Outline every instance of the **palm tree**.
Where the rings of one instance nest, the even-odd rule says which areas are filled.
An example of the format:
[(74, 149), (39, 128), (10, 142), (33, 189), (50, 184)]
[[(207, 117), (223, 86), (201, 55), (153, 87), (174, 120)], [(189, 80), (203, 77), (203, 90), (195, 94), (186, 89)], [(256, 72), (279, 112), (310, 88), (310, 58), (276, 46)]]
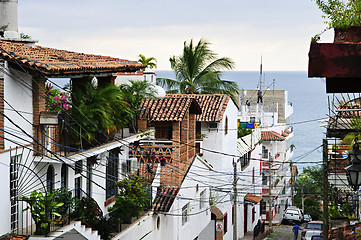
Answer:
[(238, 91), (238, 87), (236, 83), (231, 81), (221, 80), (221, 70), (230, 70), (234, 69), (234, 62), (229, 58), (218, 58), (217, 54), (212, 51), (209, 47), (210, 43), (202, 39), (194, 47), (192, 39), (190, 43), (184, 42), (183, 54), (179, 56), (174, 56), (170, 58), (171, 67), (175, 73), (176, 79), (171, 79), (163, 78), (157, 79), (157, 83), (168, 89), (167, 93), (199, 94), (214, 94), (218, 93), (231, 95), (233, 97)]
[(156, 91), (151, 83), (145, 80), (141, 81), (135, 81), (129, 80), (130, 84), (123, 84), (119, 86), (120, 89), (122, 93), (123, 99), (127, 104), (127, 108), (130, 113), (128, 116), (128, 123), (131, 123), (134, 130), (136, 130), (137, 126), (137, 121), (140, 113), (140, 109), (139, 109), (143, 100), (147, 97), (154, 97), (156, 93)]
[(142, 69), (145, 70), (147, 68), (151, 68), (149, 69), (156, 68), (157, 66), (157, 62), (156, 58), (152, 57), (146, 58), (144, 55), (140, 54), (139, 54), (138, 58), (139, 56), (138, 62), (145, 66), (146, 67)]
[(111, 138), (115, 131), (127, 126), (126, 118), (130, 113), (127, 107), (127, 103), (123, 98), (122, 93), (118, 87), (111, 85), (99, 86), (89, 79), (88, 81), (83, 81), (80, 85), (79, 83), (71, 87), (72, 108), (70, 112), (71, 116), (69, 126), (69, 133), (72, 139), (73, 145), (83, 145), (84, 142), (86, 148), (93, 144), (98, 144), (108, 140)]

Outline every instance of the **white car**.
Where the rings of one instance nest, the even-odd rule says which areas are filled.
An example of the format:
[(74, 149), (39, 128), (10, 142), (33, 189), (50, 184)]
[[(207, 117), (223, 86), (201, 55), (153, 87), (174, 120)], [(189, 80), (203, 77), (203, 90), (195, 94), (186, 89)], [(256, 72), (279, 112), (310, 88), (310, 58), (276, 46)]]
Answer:
[(294, 209), (287, 209), (284, 214), (283, 217), (282, 223), (295, 223), (299, 224), (301, 223), (303, 218), (301, 214), (298, 210)]
[(307, 231), (303, 239), (306, 240), (312, 240), (312, 237), (315, 236), (323, 236), (321, 231)]
[(308, 214), (304, 214), (304, 222), (308, 222), (312, 221), (312, 217)]

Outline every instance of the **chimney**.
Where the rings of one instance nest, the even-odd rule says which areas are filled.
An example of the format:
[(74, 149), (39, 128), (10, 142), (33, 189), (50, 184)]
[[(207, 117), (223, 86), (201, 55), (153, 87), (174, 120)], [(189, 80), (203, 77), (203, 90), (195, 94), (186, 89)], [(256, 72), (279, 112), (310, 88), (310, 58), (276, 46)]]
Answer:
[(19, 39), (18, 26), (18, 0), (0, 0), (0, 38), (11, 39)]

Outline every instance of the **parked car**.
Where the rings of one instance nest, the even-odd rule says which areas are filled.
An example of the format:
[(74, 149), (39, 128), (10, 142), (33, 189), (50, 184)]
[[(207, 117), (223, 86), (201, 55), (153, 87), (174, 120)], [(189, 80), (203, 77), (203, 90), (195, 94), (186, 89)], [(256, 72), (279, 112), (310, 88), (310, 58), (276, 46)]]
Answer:
[(323, 222), (321, 221), (311, 221), (307, 223), (305, 227), (302, 231), (301, 236), (301, 240), (304, 240), (305, 238), (306, 233), (309, 231), (318, 231), (322, 233)]
[(300, 224), (302, 221), (302, 216), (300, 212), (296, 209), (287, 209), (284, 214), (283, 217), (282, 223), (284, 224), (291, 223), (295, 223)]
[(311, 240), (324, 240), (323, 236), (312, 236)]
[(302, 219), (301, 222), (305, 221), (304, 220), (304, 214), (302, 210), (302, 209), (299, 208), (295, 206), (290, 206), (285, 210), (297, 210), (301, 216)]
[(322, 231), (315, 231), (311, 230), (313, 231), (306, 231), (304, 238), (304, 240), (309, 240), (314, 239), (311, 237), (318, 236), (323, 236), (322, 233)]
[(312, 221), (312, 217), (308, 214), (304, 214), (304, 222), (308, 222)]

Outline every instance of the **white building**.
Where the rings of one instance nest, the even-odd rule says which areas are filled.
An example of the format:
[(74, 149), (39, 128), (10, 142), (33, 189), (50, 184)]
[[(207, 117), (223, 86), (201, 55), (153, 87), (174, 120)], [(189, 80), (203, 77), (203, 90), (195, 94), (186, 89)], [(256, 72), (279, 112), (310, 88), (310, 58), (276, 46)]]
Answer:
[(136, 135), (121, 139), (113, 139), (105, 144), (87, 149), (80, 149), (70, 148), (63, 140), (67, 136), (59, 134), (64, 133), (65, 121), (64, 117), (59, 123), (57, 113), (51, 119), (45, 105), (45, 85), (49, 78), (68, 78), (75, 82), (80, 82), (90, 78), (97, 78), (98, 83), (112, 83), (113, 74), (122, 71), (133, 72), (139, 70), (142, 66), (134, 61), (129, 61), (95, 55), (78, 53), (42, 47), (34, 45), (35, 41), (20, 39), (17, 29), (17, 1), (0, 1), (0, 26), (6, 26), (10, 28), (0, 32), (0, 136), (0, 168), (3, 197), (0, 203), (1, 208), (0, 235), (8, 233), (15, 233), (32, 234), (35, 229), (27, 228), (33, 225), (29, 211), (21, 212), (27, 205), (21, 200), (22, 196), (29, 196), (32, 191), (49, 192), (61, 188), (66, 188), (73, 191), (73, 196), (80, 198), (84, 196), (93, 197), (100, 207), (103, 214), (107, 214), (108, 199), (116, 192), (115, 181), (121, 178), (121, 167), (124, 162), (129, 159), (127, 152), (129, 143), (139, 140), (140, 136)]
[[(262, 99), (258, 99), (258, 90), (243, 90), (241, 103), (243, 104), (239, 113), (239, 121), (246, 126), (252, 124), (257, 124), (261, 127), (262, 141), (262, 154), (257, 158), (261, 161), (262, 183), (258, 186), (262, 186), (262, 196), (264, 200), (262, 210), (264, 220), (269, 220), (268, 213), (271, 208), (273, 218), (277, 214), (282, 214), (287, 207), (292, 204), (291, 200), (292, 196), (291, 187), (291, 172), (290, 159), (293, 154), (293, 148), (291, 143), (291, 139), (293, 135), (293, 129), (291, 125), (291, 116), (293, 112), (292, 104), (288, 102), (288, 98), (287, 91), (281, 90), (265, 90), (262, 94)], [(269, 198), (271, 194), (272, 207), (269, 208)]]

